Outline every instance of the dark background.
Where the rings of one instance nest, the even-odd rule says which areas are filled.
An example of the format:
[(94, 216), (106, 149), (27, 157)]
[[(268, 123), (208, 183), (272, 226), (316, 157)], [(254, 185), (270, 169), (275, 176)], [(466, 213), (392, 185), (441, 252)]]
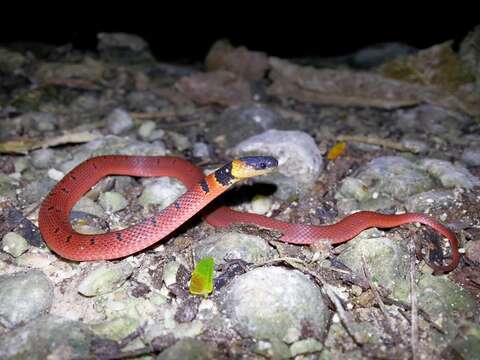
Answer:
[(253, 50), (263, 51), (280, 57), (325, 56), (344, 55), (373, 44), (390, 41), (402, 42), (421, 49), (451, 39), (455, 40), (456, 46), (480, 21), (478, 11), (459, 8), (455, 9), (451, 3), (441, 16), (436, 13), (439, 7), (420, 13), (414, 8), (401, 12), (397, 11), (398, 3), (387, 6), (381, 14), (349, 8), (348, 2), (337, 9), (321, 9), (297, 7), (283, 9), (280, 15), (275, 14), (274, 8), (266, 11), (258, 11), (254, 8), (232, 9), (218, 13), (203, 11), (197, 13), (186, 4), (178, 9), (159, 9), (135, 7), (135, 3), (130, 2), (131, 9), (124, 7), (121, 16), (111, 13), (91, 16), (96, 12), (96, 8), (87, 8), (87, 13), (65, 12), (59, 15), (37, 15), (31, 11), (26, 19), (15, 13), (4, 12), (0, 14), (0, 44), (16, 42), (40, 42), (57, 45), (72, 44), (76, 49), (95, 50), (97, 42), (96, 34), (100, 32), (126, 32), (139, 35), (147, 41), (158, 60), (202, 61), (211, 45), (218, 39), (227, 38), (235, 45), (243, 45)]

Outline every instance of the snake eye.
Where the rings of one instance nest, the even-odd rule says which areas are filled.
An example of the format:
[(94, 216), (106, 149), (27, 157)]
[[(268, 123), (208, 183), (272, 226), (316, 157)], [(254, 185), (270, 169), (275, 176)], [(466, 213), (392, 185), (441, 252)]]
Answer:
[(265, 169), (266, 167), (266, 163), (261, 163), (260, 166), (261, 169)]

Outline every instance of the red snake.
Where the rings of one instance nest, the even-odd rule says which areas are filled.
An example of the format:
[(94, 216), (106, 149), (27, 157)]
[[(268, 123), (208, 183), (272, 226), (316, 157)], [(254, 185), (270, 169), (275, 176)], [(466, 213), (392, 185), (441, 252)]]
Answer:
[[(49, 247), (62, 257), (76, 261), (120, 258), (142, 250), (170, 234), (236, 182), (242, 179), (267, 173), (276, 168), (277, 162), (275, 158), (262, 156), (246, 157), (234, 160), (208, 176), (204, 176), (201, 169), (188, 161), (174, 157), (157, 157), (112, 155), (92, 158), (80, 164), (66, 175), (53, 189), (42, 203), (39, 214), (39, 227), (42, 235)], [(75, 204), (90, 188), (106, 175), (127, 175), (143, 177), (164, 176), (174, 177), (184, 183), (188, 190), (172, 204), (154, 216), (126, 229), (101, 234), (89, 235), (75, 232), (70, 223), (70, 211)], [(226, 207), (217, 207), (204, 216), (211, 225), (218, 227), (226, 227), (234, 223), (253, 224), (266, 228), (276, 230), (282, 233), (281, 241), (296, 244), (310, 244), (319, 240), (326, 240), (334, 244), (346, 242), (364, 230), (371, 227), (390, 228), (404, 224), (417, 222), (429, 226), (448, 239), (451, 250), (451, 259), (449, 265), (428, 264), (437, 272), (445, 272), (453, 270), (459, 262), (458, 242), (453, 232), (429, 216), (418, 213), (408, 213), (397, 215), (387, 215), (366, 211), (357, 212), (332, 225), (314, 226), (288, 223), (264, 216), (235, 211)]]

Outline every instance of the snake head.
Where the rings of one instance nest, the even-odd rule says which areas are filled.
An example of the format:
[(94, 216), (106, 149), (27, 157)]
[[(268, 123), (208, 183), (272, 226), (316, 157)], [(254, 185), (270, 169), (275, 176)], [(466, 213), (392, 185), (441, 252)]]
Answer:
[(232, 161), (232, 174), (235, 178), (242, 179), (265, 174), (272, 172), (278, 165), (278, 161), (274, 158), (269, 156), (250, 156), (244, 157)]

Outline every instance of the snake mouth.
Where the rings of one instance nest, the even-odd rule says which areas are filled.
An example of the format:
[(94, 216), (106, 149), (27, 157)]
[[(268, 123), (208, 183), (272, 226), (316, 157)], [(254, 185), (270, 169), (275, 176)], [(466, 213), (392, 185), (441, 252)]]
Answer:
[(232, 175), (236, 178), (240, 179), (252, 177), (266, 174), (271, 172), (276, 169), (278, 165), (278, 161), (274, 158), (270, 156), (248, 156), (246, 157), (242, 157), (233, 161), (232, 162)]

